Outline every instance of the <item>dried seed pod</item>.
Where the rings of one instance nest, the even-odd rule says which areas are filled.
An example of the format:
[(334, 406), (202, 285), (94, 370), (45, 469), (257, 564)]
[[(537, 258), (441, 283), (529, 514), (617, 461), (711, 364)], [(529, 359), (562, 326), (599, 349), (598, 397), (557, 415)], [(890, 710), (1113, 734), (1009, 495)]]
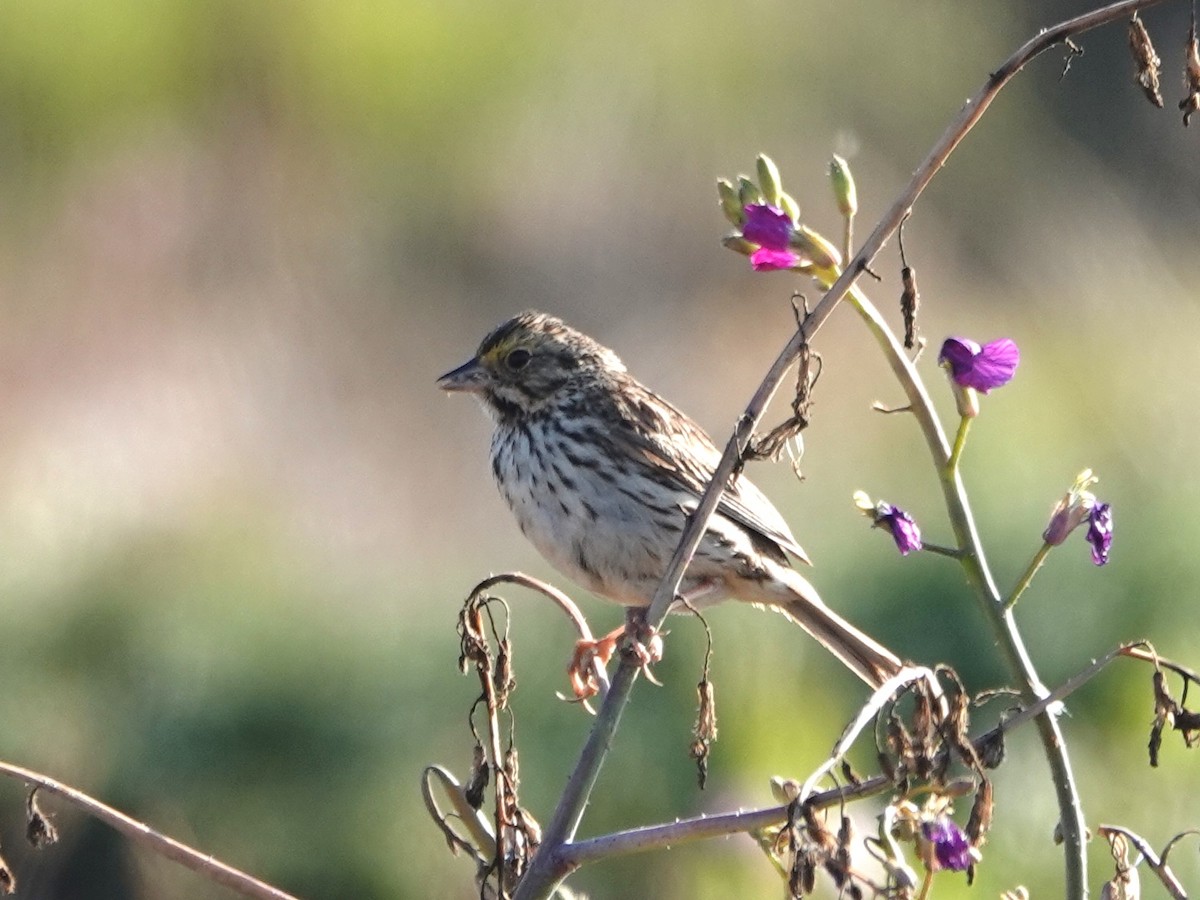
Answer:
[(32, 846), (39, 849), (54, 843), (58, 841), (58, 832), (49, 816), (40, 809), (37, 796), (37, 786), (30, 791), (27, 800), (27, 824), (26, 835), (27, 839)]
[(1160, 89), (1160, 71), (1161, 61), (1154, 49), (1151, 39), (1141, 19), (1135, 14), (1130, 21), (1128, 31), (1130, 48), (1136, 65), (1135, 82), (1140, 86), (1148, 100), (1159, 108), (1164, 107)]
[(920, 304), (920, 294), (916, 282), (915, 269), (908, 265), (903, 244), (903, 226), (907, 219), (907, 214), (900, 225), (898, 236), (902, 267), (901, 272), (902, 285), (901, 308), (905, 328), (904, 343), (905, 348), (912, 350), (916, 343), (917, 331), (917, 316)]
[(985, 779), (980, 785), (970, 814), (966, 831), (972, 845), (977, 848), (981, 847), (986, 841), (986, 835), (991, 826), (994, 806), (992, 785), (990, 781)]
[(1192, 19), (1188, 37), (1185, 70), (1185, 85), (1189, 94), (1178, 105), (1183, 111), (1183, 125), (1188, 126), (1191, 115), (1196, 112), (1200, 111), (1200, 43), (1197, 38), (1196, 18), (1193, 10)]
[(697, 718), (693, 728), (694, 739), (690, 748), (690, 754), (696, 761), (699, 787), (703, 790), (706, 785), (711, 744), (717, 738), (717, 726), (714, 687), (709, 679), (705, 678), (697, 684), (698, 706)]
[(469, 778), (463, 792), (464, 797), (472, 808), (477, 810), (482, 807), (485, 791), (490, 779), (490, 767), (482, 745), (476, 744), (473, 754), (473, 761)]
[(1003, 763), (1006, 753), (1004, 734), (1002, 730), (998, 728), (983, 736), (976, 748), (981, 765), (986, 769), (996, 769)]

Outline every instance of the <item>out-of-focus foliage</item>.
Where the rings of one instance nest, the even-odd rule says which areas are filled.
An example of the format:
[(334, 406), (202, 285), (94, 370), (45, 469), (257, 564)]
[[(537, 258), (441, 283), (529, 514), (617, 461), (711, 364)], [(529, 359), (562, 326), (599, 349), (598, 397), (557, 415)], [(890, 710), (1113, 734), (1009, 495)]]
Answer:
[[(1, 757), (42, 769), (306, 898), (469, 897), (470, 868), (447, 851), (420, 808), (417, 775), (431, 761), (466, 770), (471, 683), (456, 674), (455, 610), (473, 583), (493, 570), (549, 572), (510, 523), (487, 479), (485, 421), (468, 403), (437, 396), (432, 379), (465, 358), (488, 327), (526, 305), (552, 310), (618, 349), (634, 371), (718, 433), (729, 427), (792, 323), (787, 276), (756, 277), (724, 250), (712, 183), (770, 152), (816, 228), (838, 229), (823, 171), (833, 151), (851, 160), (866, 228), (967, 95), (1014, 46), (1079, 4), (542, 3), (38, 0), (0, 5), (0, 602), (4, 633)], [(1150, 636), (1165, 653), (1197, 665), (1195, 475), (1199, 192), (1194, 131), (1146, 105), (1131, 80), (1121, 27), (1082, 38), (1087, 51), (1060, 82), (1061, 58), (1040, 59), (1000, 99), (921, 202), (905, 233), (910, 262), (920, 269), (925, 335), (1015, 338), (1024, 358), (1015, 382), (986, 400), (963, 465), (999, 581), (1010, 585), (1036, 546), (1050, 508), (1081, 467), (1094, 467), (1118, 520), (1111, 565), (1094, 570), (1080, 540), (1058, 549), (1017, 612), (1047, 682), (1055, 683), (1122, 638)], [(818, 564), (813, 577), (829, 600), (913, 658), (953, 662), (977, 689), (1002, 679), (988, 636), (951, 563), (925, 554), (899, 560), (886, 537), (868, 532), (850, 499), (857, 487), (905, 505), (931, 542), (946, 538), (936, 484), (912, 422), (868, 411), (899, 397), (859, 324), (840, 313), (817, 341), (826, 361), (798, 484), (784, 465), (753, 468)], [(686, 753), (703, 642), (695, 622), (674, 623), (660, 689), (639, 688), (585, 823), (585, 833), (769, 801), (769, 775), (802, 776), (823, 757), (861, 694), (780, 618), (737, 607), (712, 611), (720, 726), (707, 793), (699, 794)], [(1148, 673), (1126, 664), (1104, 675), (1072, 702), (1066, 726), (1090, 822), (1121, 821), (1157, 842), (1196, 822), (1197, 760), (1172, 744), (1150, 772), (1144, 746), (1152, 710)], [(211, 897), (220, 890), (61, 809), (62, 844), (33, 856), (21, 850), (21, 790), (0, 787), (0, 837), (27, 898)], [(555, 701), (571, 636), (540, 602), (513, 594), (524, 803), (545, 819), (589, 725), (581, 710)], [(996, 782), (997, 817), (975, 893), (1020, 884), (1053, 896), (1060, 874), (1051, 790), (1032, 734), (1019, 736)], [(747, 839), (597, 865), (576, 880), (595, 896), (777, 896), (776, 878)], [(1180, 3), (1144, 16), (1172, 78), (1187, 30)], [(898, 264), (890, 248), (876, 263), (880, 305), (899, 297)], [(598, 631), (619, 614), (582, 596)], [(1106, 877), (1101, 847), (1094, 848), (1094, 887)], [(1200, 884), (1200, 869), (1179, 855), (1181, 875)]]

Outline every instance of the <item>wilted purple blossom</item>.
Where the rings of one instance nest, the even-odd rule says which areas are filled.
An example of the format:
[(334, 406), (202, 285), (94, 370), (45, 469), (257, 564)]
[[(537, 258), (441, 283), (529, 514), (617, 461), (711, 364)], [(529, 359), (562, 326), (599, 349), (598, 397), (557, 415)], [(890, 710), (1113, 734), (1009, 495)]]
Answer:
[(1062, 544), (1071, 533), (1086, 521), (1088, 525), (1086, 540), (1090, 543), (1093, 562), (1098, 566), (1105, 565), (1108, 561), (1113, 535), (1113, 517), (1111, 504), (1099, 501), (1090, 489), (1098, 480), (1088, 468), (1080, 473), (1069, 491), (1058, 503), (1043, 534), (1043, 540), (1048, 544), (1056, 546)]
[(969, 338), (951, 337), (944, 342), (938, 358), (939, 363), (948, 369), (954, 382), (963, 387), (969, 387), (986, 394), (992, 389), (1002, 386), (1012, 379), (1020, 357), (1018, 346), (1010, 339), (1004, 338), (992, 341), (982, 346)]
[(854, 495), (855, 504), (863, 514), (871, 518), (874, 526), (885, 529), (892, 535), (897, 547), (902, 555), (906, 556), (911, 552), (923, 549), (920, 530), (912, 516), (902, 509), (885, 501), (874, 502), (864, 491), (856, 491)]
[(921, 827), (923, 836), (932, 845), (938, 868), (956, 871), (966, 871), (975, 860), (976, 855), (966, 835), (955, 822), (948, 818), (943, 817), (936, 820), (923, 822)]
[(902, 509), (891, 504), (881, 503), (878, 508), (876, 522), (877, 526), (888, 530), (892, 535), (898, 549), (902, 555), (906, 556), (913, 551), (919, 551), (923, 547), (920, 530), (912, 516)]
[(1095, 503), (1089, 515), (1089, 527), (1085, 537), (1091, 546), (1092, 561), (1098, 566), (1105, 565), (1108, 561), (1113, 533), (1113, 517), (1110, 503)]

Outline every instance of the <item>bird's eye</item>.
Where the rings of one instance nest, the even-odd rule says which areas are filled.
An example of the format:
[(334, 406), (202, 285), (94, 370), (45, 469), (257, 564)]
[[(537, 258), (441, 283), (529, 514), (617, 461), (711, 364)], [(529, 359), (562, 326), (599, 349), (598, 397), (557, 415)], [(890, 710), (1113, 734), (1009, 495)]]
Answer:
[(510, 370), (517, 371), (525, 367), (528, 363), (531, 357), (531, 352), (523, 348), (516, 348), (509, 353), (505, 359), (505, 363)]

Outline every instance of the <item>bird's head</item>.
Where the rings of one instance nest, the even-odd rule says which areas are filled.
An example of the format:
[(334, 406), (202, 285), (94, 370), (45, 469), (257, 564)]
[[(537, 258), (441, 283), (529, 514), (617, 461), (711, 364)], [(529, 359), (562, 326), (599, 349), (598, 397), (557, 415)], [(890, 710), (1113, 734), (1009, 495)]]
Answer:
[(504, 419), (519, 418), (534, 412), (565, 390), (577, 388), (591, 379), (601, 378), (625, 371), (624, 365), (612, 351), (554, 317), (535, 311), (526, 311), (504, 322), (485, 337), (472, 359), (438, 379), (437, 384), (442, 390), (477, 393), (495, 416)]

